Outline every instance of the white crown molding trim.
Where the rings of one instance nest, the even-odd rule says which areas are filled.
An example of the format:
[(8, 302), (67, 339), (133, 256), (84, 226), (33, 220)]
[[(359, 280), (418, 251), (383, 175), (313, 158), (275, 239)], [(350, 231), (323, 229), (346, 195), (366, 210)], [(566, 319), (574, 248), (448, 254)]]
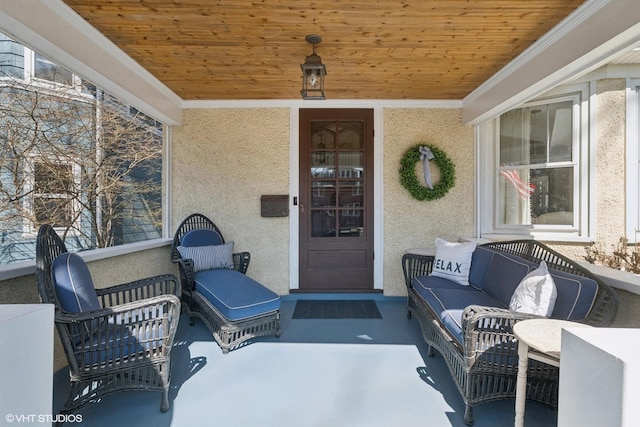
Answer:
[(640, 10), (636, 0), (589, 0), (510, 63), (466, 97), (463, 101), (463, 121), (468, 124), (477, 124), (497, 116), (554, 87), (569, 79), (589, 72), (604, 64), (619, 52), (635, 45), (640, 37)]
[(287, 100), (205, 100), (183, 101), (181, 105), (185, 109), (241, 108), (417, 108), (440, 109), (461, 109), (463, 105), (462, 100), (363, 100), (335, 100), (309, 101), (293, 99)]
[(149, 115), (168, 124), (178, 124), (182, 121), (181, 99), (174, 93), (78, 15), (68, 6), (60, 0), (30, 0), (28, 8), (23, 1), (0, 0), (0, 31), (6, 32), (20, 42), (46, 55), (56, 62), (78, 74)]

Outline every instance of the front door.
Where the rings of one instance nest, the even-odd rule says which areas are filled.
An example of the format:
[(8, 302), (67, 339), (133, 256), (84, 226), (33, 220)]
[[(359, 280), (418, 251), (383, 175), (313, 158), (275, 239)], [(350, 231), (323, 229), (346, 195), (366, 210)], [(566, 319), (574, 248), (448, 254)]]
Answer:
[(318, 292), (356, 292), (373, 291), (373, 109), (300, 109), (300, 163), (300, 193), (299, 197), (300, 239), (300, 268), (299, 287), (301, 291)]

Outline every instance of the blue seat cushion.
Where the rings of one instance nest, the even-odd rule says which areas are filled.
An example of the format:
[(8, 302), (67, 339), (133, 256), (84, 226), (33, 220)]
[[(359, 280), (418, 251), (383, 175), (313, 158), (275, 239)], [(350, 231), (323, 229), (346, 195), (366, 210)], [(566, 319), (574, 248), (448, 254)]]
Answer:
[(509, 308), (498, 300), (485, 292), (469, 287), (464, 288), (459, 286), (457, 289), (449, 288), (430, 288), (416, 289), (420, 295), (438, 317), (444, 326), (459, 343), (463, 345), (462, 320), (462, 314), (465, 308), (471, 305), (477, 305), (504, 308)]
[(554, 309), (551, 315), (552, 318), (576, 321), (584, 319), (590, 311), (596, 299), (598, 288), (597, 282), (592, 279), (563, 272), (557, 270), (549, 269), (557, 290), (557, 296)]
[(440, 289), (453, 289), (472, 290), (478, 290), (473, 286), (467, 286), (463, 287), (456, 283), (448, 279), (436, 276), (416, 276), (412, 281), (412, 285), (414, 288), (421, 289), (437, 288)]
[(52, 264), (51, 274), (55, 290), (61, 305), (65, 311), (74, 313), (97, 310), (101, 308), (97, 296), (91, 276), (85, 261), (78, 255), (73, 253), (64, 253), (55, 258)]
[(215, 269), (195, 273), (194, 278), (196, 291), (209, 301), (225, 318), (232, 321), (243, 320), (280, 309), (280, 297), (275, 293), (251, 278), (235, 270), (223, 269)]

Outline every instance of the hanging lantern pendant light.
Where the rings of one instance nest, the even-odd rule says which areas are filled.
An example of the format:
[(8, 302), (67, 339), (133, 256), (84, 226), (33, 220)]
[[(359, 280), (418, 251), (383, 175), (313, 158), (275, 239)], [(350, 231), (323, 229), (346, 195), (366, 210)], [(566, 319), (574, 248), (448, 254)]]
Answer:
[(320, 56), (316, 54), (316, 45), (321, 42), (321, 37), (318, 35), (311, 34), (306, 36), (305, 40), (309, 43), (313, 45), (313, 50), (311, 54), (306, 56), (304, 64), (300, 64), (302, 71), (302, 89), (300, 92), (304, 100), (322, 100), (326, 99), (324, 88), (324, 77), (326, 74), (326, 67), (322, 64)]

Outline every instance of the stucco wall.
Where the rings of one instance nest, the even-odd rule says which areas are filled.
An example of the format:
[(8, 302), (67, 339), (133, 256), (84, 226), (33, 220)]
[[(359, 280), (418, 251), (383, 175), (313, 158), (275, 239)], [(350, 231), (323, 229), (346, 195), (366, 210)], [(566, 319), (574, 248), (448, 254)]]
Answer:
[(260, 195), (289, 194), (289, 108), (258, 108), (252, 109), (193, 109), (184, 111), (183, 125), (174, 128), (171, 153), (172, 159), (172, 190), (171, 194), (172, 234), (183, 219), (191, 213), (199, 212), (209, 217), (221, 230), (226, 241), (234, 241), (235, 251), (250, 251), (252, 257), (247, 274), (279, 294), (288, 294), (289, 287), (289, 217), (265, 218), (260, 216)]
[[(595, 177), (595, 185), (593, 190), (595, 195), (595, 228), (595, 240), (610, 253), (617, 244), (620, 238), (626, 235), (625, 227), (626, 211), (625, 176), (626, 112), (625, 83), (624, 79), (605, 79), (596, 81), (596, 102), (591, 106), (596, 108), (596, 119), (595, 134), (591, 135), (591, 144), (595, 146)], [(582, 261), (586, 253), (584, 244), (556, 244), (551, 245), (557, 250), (575, 259)]]
[[(435, 248), (435, 238), (440, 237), (452, 240), (473, 235), (475, 210), (474, 197), (474, 187), (475, 173), (473, 128), (462, 124), (461, 111), (454, 109), (384, 109), (384, 291), (385, 295), (406, 295), (401, 266), (401, 258), (407, 248), (425, 247)], [(399, 169), (400, 161), (406, 150), (412, 146), (420, 143), (433, 144), (444, 151), (456, 166), (456, 185), (443, 198), (433, 201), (416, 201), (401, 185), (399, 179)], [(432, 166), (432, 171), (437, 172), (437, 167)]]

